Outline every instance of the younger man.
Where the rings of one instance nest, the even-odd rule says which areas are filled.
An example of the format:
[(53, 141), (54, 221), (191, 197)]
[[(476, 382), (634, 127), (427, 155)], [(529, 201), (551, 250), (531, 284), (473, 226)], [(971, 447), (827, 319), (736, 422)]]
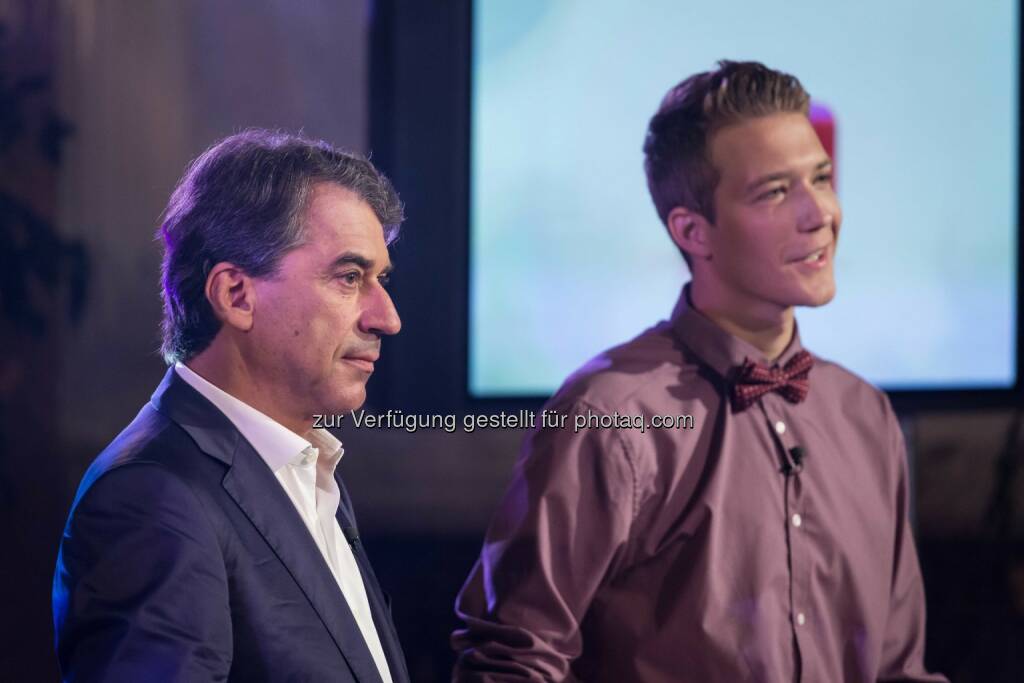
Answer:
[(692, 415), (696, 429), (540, 429), (527, 440), (512, 485), (489, 530), (483, 551), (456, 604), (466, 628), (453, 634), (459, 681), (540, 680), (716, 682), (753, 681), (942, 681), (924, 670), (924, 596), (908, 515), (909, 482), (902, 434), (886, 396), (850, 372), (803, 349), (794, 319), (794, 307), (826, 305), (835, 295), (833, 266), (842, 213), (831, 183), (831, 163), (807, 118), (809, 97), (796, 78), (755, 63), (721, 62), (718, 69), (690, 77), (671, 90), (651, 121), (644, 148), (649, 187), (656, 209), (693, 273), (670, 319), (590, 362), (567, 381), (546, 407), (567, 414)]

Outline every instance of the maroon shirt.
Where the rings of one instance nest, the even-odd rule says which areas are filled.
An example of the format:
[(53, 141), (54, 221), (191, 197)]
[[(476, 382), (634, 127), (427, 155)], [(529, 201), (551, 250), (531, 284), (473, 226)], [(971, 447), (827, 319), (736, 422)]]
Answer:
[[(569, 415), (563, 428), (539, 428), (526, 440), (512, 483), (488, 531), (482, 554), (457, 600), (457, 612), (467, 625), (452, 636), (459, 655), (454, 678), (460, 681), (563, 680), (634, 682), (945, 681), (923, 669), (924, 594), (908, 516), (909, 485), (903, 437), (886, 395), (840, 366), (816, 357), (807, 400), (796, 405), (771, 392), (740, 413), (729, 405), (729, 381), (745, 358), (764, 361), (757, 349), (725, 332), (687, 304), (685, 293), (671, 319), (594, 359), (568, 380), (546, 407)], [(619, 428), (575, 428), (576, 415), (619, 416)], [(784, 474), (786, 454), (799, 445), (805, 452), (802, 470)], [(777, 362), (782, 366), (802, 348), (797, 334)], [(654, 416), (673, 416), (669, 429), (650, 426)], [(692, 427), (674, 417), (692, 415)]]

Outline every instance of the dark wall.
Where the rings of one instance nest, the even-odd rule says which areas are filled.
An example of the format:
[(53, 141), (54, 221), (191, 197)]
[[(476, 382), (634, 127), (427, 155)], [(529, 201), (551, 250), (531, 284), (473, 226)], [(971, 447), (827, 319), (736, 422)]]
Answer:
[(397, 266), (393, 289), (404, 323), (402, 334), (389, 342), (390, 352), (381, 365), (380, 380), (387, 405), (414, 412), (457, 411), (464, 408), (467, 290), (468, 142), (466, 132), (469, 110), (469, 40), (470, 4), (468, 0), (423, 3), (392, 0), (375, 3), (371, 37), (370, 136), (375, 161), (391, 176), (406, 202), (408, 219), (394, 255)]

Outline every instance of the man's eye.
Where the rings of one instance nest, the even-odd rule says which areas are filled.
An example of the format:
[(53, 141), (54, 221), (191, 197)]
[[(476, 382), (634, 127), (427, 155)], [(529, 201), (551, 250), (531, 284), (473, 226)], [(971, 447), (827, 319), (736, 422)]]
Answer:
[(785, 192), (785, 188), (781, 187), (776, 187), (765, 192), (759, 195), (758, 199), (763, 200), (776, 198), (782, 196)]
[(831, 173), (823, 173), (816, 176), (815, 181), (817, 183), (823, 183), (831, 184), (833, 177)]
[(353, 286), (358, 284), (361, 279), (361, 273), (354, 271), (343, 273), (337, 277), (341, 280), (347, 285)]
[(378, 281), (381, 286), (387, 288), (391, 281), (391, 275), (387, 273), (384, 273), (378, 276)]

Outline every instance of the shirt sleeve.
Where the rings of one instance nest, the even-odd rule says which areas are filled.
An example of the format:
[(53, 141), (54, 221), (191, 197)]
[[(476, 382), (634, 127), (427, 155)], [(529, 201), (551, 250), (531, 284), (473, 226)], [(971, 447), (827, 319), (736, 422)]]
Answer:
[(927, 673), (924, 663), (925, 639), (925, 594), (909, 516), (910, 490), (907, 455), (903, 435), (894, 412), (886, 398), (885, 404), (887, 425), (889, 436), (889, 457), (897, 458), (899, 470), (897, 481), (896, 506), (897, 512), (892, 586), (878, 678), (879, 683), (897, 682), (949, 683), (945, 676)]
[(163, 467), (149, 462), (118, 467), (102, 475), (85, 492), (73, 510), (63, 537), (54, 584), (54, 612), (58, 656), (64, 680), (98, 680), (225, 681), (230, 670), (232, 637), (226, 573), (217, 540), (197, 498), (183, 481)]
[(527, 438), (510, 486), (488, 530), (483, 550), (456, 602), (456, 612), (467, 626), (453, 634), (452, 645), (458, 653), (454, 678), (458, 681), (558, 681), (571, 679), (570, 664), (582, 651), (580, 625), (599, 586), (605, 581), (625, 545), (634, 516), (634, 469), (621, 434), (616, 429), (585, 429), (575, 432), (572, 415), (587, 411), (587, 406), (577, 405), (561, 412), (569, 415), (564, 428), (542, 428)]

